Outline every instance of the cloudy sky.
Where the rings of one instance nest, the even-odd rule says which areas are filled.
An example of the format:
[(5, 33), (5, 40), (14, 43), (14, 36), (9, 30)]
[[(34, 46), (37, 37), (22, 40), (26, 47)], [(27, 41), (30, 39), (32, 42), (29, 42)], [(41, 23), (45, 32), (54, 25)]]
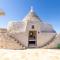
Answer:
[(59, 34), (60, 30), (60, 0), (0, 0), (0, 9), (3, 9), (6, 15), (4, 16), (0, 16), (0, 28), (7, 27), (8, 22), (11, 21), (15, 21), (13, 20), (18, 21), (19, 21), (23, 19), (29, 11), (31, 6), (33, 6), (36, 13), (40, 18), (41, 20), (47, 23), (52, 24), (53, 27)]

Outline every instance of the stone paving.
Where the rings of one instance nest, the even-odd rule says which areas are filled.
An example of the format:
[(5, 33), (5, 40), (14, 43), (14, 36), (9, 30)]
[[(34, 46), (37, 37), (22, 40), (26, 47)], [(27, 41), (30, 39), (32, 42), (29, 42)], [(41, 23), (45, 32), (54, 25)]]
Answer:
[(60, 50), (56, 49), (32, 49), (18, 50), (14, 50), (4, 49), (0, 49), (0, 60), (60, 60)]

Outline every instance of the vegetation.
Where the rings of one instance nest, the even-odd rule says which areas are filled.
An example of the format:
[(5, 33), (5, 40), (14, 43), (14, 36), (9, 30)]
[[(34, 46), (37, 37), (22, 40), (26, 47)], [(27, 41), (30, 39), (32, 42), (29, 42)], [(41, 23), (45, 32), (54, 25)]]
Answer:
[(58, 43), (57, 48), (60, 49), (60, 44), (59, 45)]

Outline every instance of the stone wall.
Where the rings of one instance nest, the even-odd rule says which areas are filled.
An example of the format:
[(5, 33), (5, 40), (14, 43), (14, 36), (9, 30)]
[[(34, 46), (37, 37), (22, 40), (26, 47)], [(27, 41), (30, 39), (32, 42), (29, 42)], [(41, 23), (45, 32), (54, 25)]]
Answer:
[(9, 49), (22, 49), (23, 47), (20, 43), (20, 42), (15, 39), (11, 37), (6, 33), (2, 33), (1, 31), (0, 36), (0, 48)]
[(48, 45), (43, 48), (57, 48), (58, 44), (60, 44), (60, 34), (59, 34), (57, 35), (56, 35), (55, 39), (52, 41), (54, 42), (52, 42)]
[(56, 36), (56, 33), (39, 33), (37, 36), (37, 46), (42, 48), (46, 45), (48, 45), (46, 44), (50, 42), (51, 43), (50, 41), (54, 40), (52, 38)]

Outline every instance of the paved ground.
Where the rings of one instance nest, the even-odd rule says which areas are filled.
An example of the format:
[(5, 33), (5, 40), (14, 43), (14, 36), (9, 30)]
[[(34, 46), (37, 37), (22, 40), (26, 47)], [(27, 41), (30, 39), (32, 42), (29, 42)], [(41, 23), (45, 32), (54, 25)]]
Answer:
[(60, 50), (55, 50), (57, 49), (53, 50), (55, 49), (33, 49), (19, 50), (12, 50), (4, 49), (0, 49), (0, 60), (60, 60)]

